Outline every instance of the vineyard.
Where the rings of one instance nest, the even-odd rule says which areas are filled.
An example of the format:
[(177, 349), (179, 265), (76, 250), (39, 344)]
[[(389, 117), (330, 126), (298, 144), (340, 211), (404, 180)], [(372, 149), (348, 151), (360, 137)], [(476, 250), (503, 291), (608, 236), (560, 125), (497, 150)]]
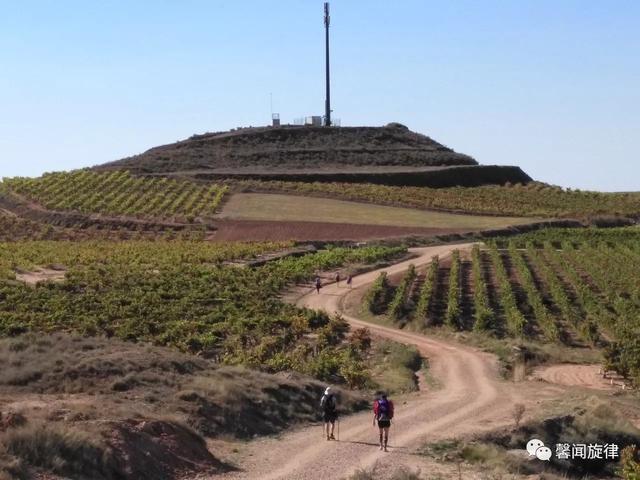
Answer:
[(640, 269), (640, 230), (633, 228), (607, 230), (555, 229), (540, 231), (513, 238), (500, 238), (485, 247), (476, 246), (470, 251), (454, 251), (452, 258), (441, 259), (435, 258), (425, 271), (418, 273), (412, 268), (394, 285), (386, 275), (382, 275), (366, 294), (363, 305), (374, 315), (386, 315), (387, 319), (399, 325), (410, 324), (413, 328), (422, 329), (431, 326), (444, 326), (459, 331), (470, 330), (482, 332), (500, 338), (508, 337), (544, 343), (558, 343), (570, 347), (603, 347), (608, 367), (640, 384), (640, 278), (637, 273)]
[[(302, 310), (278, 300), (280, 293), (290, 283), (308, 280), (316, 272), (347, 264), (367, 264), (398, 255), (405, 249), (395, 247), (333, 248), (296, 258), (284, 258), (254, 269), (225, 263), (229, 260), (248, 258), (290, 246), (282, 243), (256, 244), (237, 243), (225, 245), (191, 241), (159, 241), (108, 242), (104, 241), (75, 242), (52, 241), (0, 243), (0, 336), (12, 336), (27, 332), (67, 331), (171, 346), (187, 352), (197, 353), (230, 364), (242, 364), (270, 371), (292, 369), (326, 379), (342, 379), (351, 383), (363, 381), (364, 367), (360, 358), (342, 344), (347, 328), (344, 322), (321, 313)], [(16, 272), (32, 271), (40, 267), (66, 270), (64, 281), (49, 281), (30, 286), (16, 280)]]
[(4, 180), (5, 186), (11, 191), (50, 210), (61, 211), (72, 211), (88, 214), (97, 213), (109, 215), (124, 215), (142, 218), (179, 218), (191, 220), (197, 217), (213, 216), (228, 188), (216, 184), (202, 185), (190, 181), (161, 178), (136, 177), (125, 171), (115, 171), (104, 173), (97, 173), (90, 170), (79, 170), (66, 173), (51, 173), (35, 179), (18, 177)]
[(429, 209), (475, 214), (548, 218), (591, 218), (601, 216), (616, 216), (637, 217), (640, 212), (640, 193), (607, 193), (565, 190), (561, 188), (537, 183), (524, 185), (440, 188), (404, 187), (354, 183), (314, 183), (247, 180), (210, 184), (160, 177), (138, 177), (121, 170), (98, 172), (84, 169), (65, 173), (51, 173), (35, 179), (22, 177), (5, 179), (0, 185), (5, 189), (49, 210), (75, 212), (87, 214), (121, 215), (146, 219), (169, 218), (190, 221), (215, 214), (221, 202), (230, 189), (291, 193), (422, 209)]
[(0, 242), (7, 242), (33, 240), (76, 241), (95, 240), (140, 240), (144, 239), (151, 240), (158, 239), (171, 240), (175, 239), (192, 240), (202, 240), (206, 235), (206, 231), (202, 230), (198, 224), (178, 231), (160, 226), (154, 226), (154, 228), (147, 228), (143, 225), (122, 226), (118, 227), (105, 225), (87, 227), (78, 224), (75, 228), (58, 226), (47, 223), (35, 221), (6, 213), (0, 212)]
[(544, 218), (589, 218), (613, 216), (637, 217), (640, 213), (640, 193), (607, 193), (565, 190), (561, 188), (537, 183), (522, 185), (442, 188), (404, 187), (354, 183), (314, 183), (248, 180), (223, 182), (217, 185), (162, 177), (138, 177), (121, 170), (98, 172), (84, 169), (65, 173), (51, 173), (35, 179), (23, 177), (4, 179), (0, 187), (49, 210), (58, 211), (133, 217), (143, 219), (172, 219), (189, 222), (213, 216), (230, 189), (241, 190), (291, 193), (308, 196), (317, 196), (387, 205), (473, 214)]
[(607, 193), (573, 190), (565, 190), (561, 188), (538, 183), (530, 183), (525, 185), (441, 188), (409, 187), (389, 186), (359, 183), (312, 183), (273, 181), (258, 181), (246, 180), (232, 183), (249, 190), (286, 192), (304, 195), (326, 196), (333, 198), (426, 209), (435, 209), (465, 213), (554, 218), (579, 218), (601, 216), (621, 216), (637, 217), (640, 213), (640, 193)]

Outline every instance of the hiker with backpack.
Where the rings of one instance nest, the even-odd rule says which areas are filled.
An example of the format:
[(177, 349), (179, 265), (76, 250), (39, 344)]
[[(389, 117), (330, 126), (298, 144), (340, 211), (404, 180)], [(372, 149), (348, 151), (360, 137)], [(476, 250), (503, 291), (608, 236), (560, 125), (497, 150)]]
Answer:
[(337, 287), (341, 286), (340, 285), (341, 277), (339, 272), (337, 272), (335, 276), (335, 279)]
[(379, 432), (379, 438), (380, 450), (388, 451), (387, 449), (389, 430), (394, 413), (394, 409), (393, 402), (387, 398), (386, 393), (381, 393), (379, 398), (374, 402), (373, 409), (374, 416), (373, 419), (373, 425), (375, 426), (377, 421)]
[(352, 288), (353, 275), (349, 274), (346, 281), (348, 288)]
[(318, 294), (320, 293), (320, 290), (322, 286), (321, 280), (319, 276), (317, 276), (315, 280), (315, 287)]
[(331, 440), (335, 440), (334, 433), (335, 423), (338, 418), (337, 405), (337, 400), (335, 394), (331, 391), (331, 387), (327, 387), (320, 401), (320, 406), (322, 411), (324, 426), (323, 432), (326, 433), (326, 437), (327, 441)]

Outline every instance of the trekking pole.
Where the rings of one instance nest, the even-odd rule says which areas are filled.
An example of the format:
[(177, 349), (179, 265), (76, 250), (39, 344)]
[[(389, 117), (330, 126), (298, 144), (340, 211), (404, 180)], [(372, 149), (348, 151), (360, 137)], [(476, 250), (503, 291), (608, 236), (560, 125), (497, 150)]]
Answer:
[(340, 441), (340, 421), (338, 417), (338, 441)]

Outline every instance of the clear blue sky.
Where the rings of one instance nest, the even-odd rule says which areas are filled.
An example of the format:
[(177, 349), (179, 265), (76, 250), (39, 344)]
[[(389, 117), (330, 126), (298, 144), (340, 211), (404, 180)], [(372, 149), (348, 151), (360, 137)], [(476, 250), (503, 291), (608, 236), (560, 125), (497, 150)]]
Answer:
[[(335, 116), (345, 125), (380, 125), (396, 120), (486, 164), (518, 164), (538, 180), (565, 186), (604, 190), (640, 190), (638, 143), (640, 135), (640, 2), (633, 0), (428, 1), (336, 0), (332, 1), (333, 82), (332, 97)], [(99, 164), (198, 133), (266, 123), (270, 120), (269, 93), (273, 93), (274, 107), (285, 121), (324, 110), (322, 0), (244, 1), (232, 0), (76, 1), (0, 1), (0, 176), (27, 175)]]

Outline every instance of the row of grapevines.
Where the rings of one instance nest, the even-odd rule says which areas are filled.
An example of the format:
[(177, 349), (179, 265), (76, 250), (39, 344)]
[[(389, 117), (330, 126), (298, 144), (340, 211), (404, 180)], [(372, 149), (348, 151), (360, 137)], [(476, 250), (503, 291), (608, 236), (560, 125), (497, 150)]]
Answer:
[[(621, 261), (625, 263), (627, 268), (637, 272), (640, 267), (640, 250), (637, 245), (635, 247), (628, 244), (620, 244), (613, 247), (613, 251), (617, 259), (625, 259)], [(630, 289), (630, 294), (635, 297), (640, 305), (640, 280), (636, 274), (626, 275), (626, 281), (631, 282)]]
[(391, 292), (391, 287), (386, 272), (381, 272), (367, 292), (364, 298), (364, 304), (372, 314), (380, 314), (385, 311)]
[(506, 248), (509, 242), (516, 242), (518, 247), (522, 248), (528, 245), (533, 245), (537, 247), (542, 247), (546, 242), (550, 242), (559, 249), (564, 241), (573, 244), (583, 245), (586, 242), (591, 242), (595, 241), (612, 245), (618, 245), (622, 243), (633, 247), (638, 245), (638, 239), (640, 235), (640, 228), (636, 227), (616, 227), (614, 228), (549, 228), (531, 231), (521, 234), (516, 237), (500, 237), (495, 240), (499, 247)]
[(519, 337), (523, 335), (526, 320), (521, 311), (519, 310), (515, 294), (512, 287), (508, 274), (500, 254), (495, 245), (490, 248), (489, 252), (496, 275), (499, 288), (499, 301), (504, 312), (508, 331), (514, 336)]
[[(598, 289), (615, 313), (615, 320), (605, 317), (604, 325), (608, 327), (612, 337), (618, 339), (623, 331), (638, 328), (637, 319), (640, 315), (640, 285), (637, 274), (640, 263), (635, 255), (631, 255), (617, 247), (612, 247), (600, 242), (571, 252), (572, 260), (578, 263)], [(628, 337), (624, 342), (629, 346)]]
[(545, 284), (554, 303), (557, 306), (563, 320), (575, 328), (579, 326), (581, 318), (578, 310), (569, 297), (565, 288), (555, 271), (537, 248), (531, 242), (527, 247), (527, 255), (541, 277), (541, 281)]
[(396, 289), (393, 297), (388, 307), (387, 313), (393, 318), (397, 320), (403, 317), (407, 311), (406, 304), (411, 288), (416, 278), (416, 271), (415, 266), (411, 264), (402, 280)]
[(414, 317), (417, 322), (419, 327), (422, 327), (425, 323), (429, 323), (427, 317), (430, 306), (433, 298), (439, 267), (439, 256), (434, 256), (425, 275), (424, 282), (420, 290), (416, 308), (414, 312)]
[(124, 225), (118, 227), (104, 226), (107, 228), (100, 228), (93, 226), (85, 228), (78, 224), (77, 228), (56, 226), (46, 223), (37, 222), (32, 220), (0, 213), (0, 242), (7, 242), (27, 240), (74, 240), (78, 241), (89, 240), (132, 240), (151, 239), (166, 240), (170, 239), (201, 240), (206, 236), (206, 231), (202, 229), (200, 225), (193, 224), (192, 228), (176, 230), (159, 225), (148, 228), (143, 224), (139, 224), (137, 228), (129, 228)]
[(638, 292), (640, 285), (637, 273), (640, 263), (636, 256), (620, 249), (620, 246), (612, 247), (602, 243), (598, 243), (575, 252), (575, 257), (587, 270), (590, 276), (611, 303), (622, 294), (632, 295)]
[(517, 249), (515, 243), (510, 243), (509, 248), (509, 253), (511, 257), (521, 284), (526, 294), (529, 305), (532, 307), (534, 316), (546, 339), (550, 341), (557, 341), (560, 337), (560, 332), (555, 319), (546, 306), (539, 290), (535, 282), (532, 272), (527, 264), (521, 251)]
[(489, 303), (487, 287), (483, 273), (482, 263), (482, 259), (479, 245), (475, 244), (472, 250), (472, 270), (474, 290), (473, 298), (474, 300), (474, 330), (483, 331), (491, 329), (495, 327), (495, 315)]
[(587, 283), (583, 279), (580, 274), (576, 269), (570, 258), (573, 247), (566, 245), (566, 249), (560, 252), (549, 242), (545, 242), (544, 247), (545, 256), (552, 261), (556, 268), (562, 271), (567, 278), (573, 289), (578, 301), (586, 315), (582, 322), (578, 324), (578, 331), (583, 338), (593, 342), (597, 340), (598, 336), (598, 325), (600, 322), (609, 323), (611, 319), (610, 314), (605, 306)]
[(450, 326), (457, 329), (462, 327), (460, 316), (460, 299), (461, 293), (460, 284), (461, 280), (460, 275), (460, 252), (456, 249), (452, 254), (452, 258), (449, 279), (449, 284), (447, 298), (447, 305), (445, 315), (445, 323)]

